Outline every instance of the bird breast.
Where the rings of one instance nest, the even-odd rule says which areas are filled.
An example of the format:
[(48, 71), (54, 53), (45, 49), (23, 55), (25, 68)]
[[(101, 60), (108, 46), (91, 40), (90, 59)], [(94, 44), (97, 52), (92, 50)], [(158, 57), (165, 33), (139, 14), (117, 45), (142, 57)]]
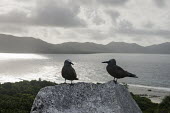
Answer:
[(109, 74), (114, 77), (117, 78), (124, 78), (125, 76), (123, 72), (124, 71), (122, 71), (118, 69), (117, 69), (116, 65), (114, 66), (109, 66), (109, 64), (106, 68)]
[(71, 80), (73, 79), (73, 81), (76, 77), (77, 76), (75, 71), (72, 66), (63, 66), (62, 70), (62, 74), (63, 78), (65, 78)]

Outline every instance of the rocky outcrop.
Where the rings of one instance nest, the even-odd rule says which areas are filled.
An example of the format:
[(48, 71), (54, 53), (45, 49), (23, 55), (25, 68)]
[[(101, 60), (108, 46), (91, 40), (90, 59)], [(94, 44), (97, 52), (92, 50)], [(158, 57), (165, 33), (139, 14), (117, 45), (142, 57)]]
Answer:
[(31, 113), (142, 113), (142, 112), (136, 103), (131, 96), (127, 89), (123, 86), (119, 84), (115, 84), (112, 80), (110, 82), (102, 84), (84, 83), (75, 83), (74, 85), (66, 84), (62, 84), (54, 86), (49, 86), (41, 89), (37, 95), (32, 106)]

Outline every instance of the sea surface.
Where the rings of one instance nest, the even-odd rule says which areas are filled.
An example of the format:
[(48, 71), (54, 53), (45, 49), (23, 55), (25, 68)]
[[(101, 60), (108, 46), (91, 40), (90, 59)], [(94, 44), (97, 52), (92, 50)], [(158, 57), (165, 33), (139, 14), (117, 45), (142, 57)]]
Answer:
[[(77, 82), (106, 82), (114, 79), (106, 72), (106, 64), (100, 63), (113, 58), (117, 60), (117, 65), (121, 66), (123, 69), (135, 74), (140, 78), (124, 78), (117, 81), (120, 82), (141, 86), (139, 85), (150, 87), (154, 87), (165, 88), (170, 89), (170, 55), (164, 54), (136, 54), (116, 53), (112, 53), (90, 54), (26, 54), (0, 53), (0, 83), (9, 82), (15, 82), (25, 80), (38, 80), (40, 77), (42, 80), (46, 80), (58, 83), (64, 82), (64, 80), (61, 76), (61, 70), (65, 59), (70, 59), (74, 63), (73, 67), (76, 69), (77, 75), (80, 80)], [(69, 83), (71, 81), (66, 81)]]

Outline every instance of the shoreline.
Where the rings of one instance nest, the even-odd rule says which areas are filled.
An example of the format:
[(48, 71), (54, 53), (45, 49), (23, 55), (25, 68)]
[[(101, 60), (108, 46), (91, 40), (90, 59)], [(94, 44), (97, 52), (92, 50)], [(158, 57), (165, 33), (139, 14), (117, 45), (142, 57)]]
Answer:
[[(136, 95), (140, 95), (139, 96), (148, 98), (154, 103), (158, 103), (162, 102), (162, 101), (165, 96), (169, 96), (170, 94), (170, 88), (165, 87), (161, 87), (147, 86), (143, 85), (131, 84), (127, 84), (129, 92), (131, 92)], [(62, 83), (61, 81), (55, 82), (57, 81), (51, 81), (49, 82), (54, 82), (58, 84)], [(91, 82), (96, 84), (99, 83), (105, 83), (103, 82)], [(85, 82), (89, 83), (90, 82), (84, 81), (78, 81), (80, 82)], [(7, 83), (5, 82), (0, 82), (0, 84)], [(120, 84), (125, 85), (124, 83), (120, 83)], [(15, 82), (9, 82), (11, 83), (15, 83), (16, 81)], [(25, 81), (29, 81), (31, 80), (27, 80)], [(23, 80), (24, 79), (20, 80), (23, 81)], [(21, 82), (19, 81), (17, 81), (17, 82)], [(77, 81), (75, 82), (76, 84), (77, 82)]]
[(128, 86), (128, 90), (133, 93), (142, 97), (144, 97), (148, 98), (154, 103), (161, 103), (164, 97), (170, 95), (170, 88), (160, 87), (145, 86), (141, 85), (127, 84)]

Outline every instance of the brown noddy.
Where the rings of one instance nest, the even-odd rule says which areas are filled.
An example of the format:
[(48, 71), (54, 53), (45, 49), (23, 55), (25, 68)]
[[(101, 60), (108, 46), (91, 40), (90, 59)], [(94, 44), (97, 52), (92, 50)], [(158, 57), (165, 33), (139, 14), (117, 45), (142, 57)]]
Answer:
[(71, 66), (74, 65), (71, 61), (72, 60), (67, 59), (69, 60), (65, 60), (64, 65), (62, 69), (62, 72), (61, 73), (63, 78), (65, 78), (65, 82), (66, 84), (66, 80), (70, 80), (71, 81), (71, 85), (73, 80), (78, 80), (77, 75), (73, 67)]
[(137, 76), (133, 74), (128, 72), (128, 71), (123, 70), (122, 68), (117, 65), (116, 64), (116, 60), (114, 59), (110, 59), (112, 60), (101, 62), (103, 63), (107, 63), (108, 64), (106, 68), (106, 69), (109, 74), (114, 77), (114, 81), (117, 82), (117, 78), (118, 79), (126, 77), (130, 77), (139, 78)]

